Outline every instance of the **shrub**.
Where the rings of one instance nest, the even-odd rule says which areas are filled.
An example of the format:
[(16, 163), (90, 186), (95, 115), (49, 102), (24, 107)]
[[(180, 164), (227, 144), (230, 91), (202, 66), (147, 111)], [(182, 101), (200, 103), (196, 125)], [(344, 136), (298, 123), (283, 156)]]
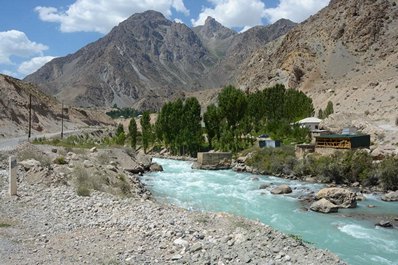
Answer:
[(68, 164), (68, 163), (63, 156), (60, 156), (58, 157), (54, 160), (55, 165), (56, 164), (63, 165)]
[(284, 146), (280, 148), (263, 148), (254, 153), (252, 157), (247, 161), (248, 165), (258, 169), (268, 174), (290, 174), (294, 167), (297, 162), (296, 161), (294, 149), (292, 146)]
[(90, 182), (90, 177), (87, 171), (84, 167), (80, 166), (77, 166), (74, 170), (74, 175), (76, 187), (77, 194), (80, 196), (89, 196), (90, 194), (91, 183)]
[(378, 175), (380, 179), (382, 186), (385, 191), (390, 190), (397, 190), (398, 188), (398, 158), (394, 157), (388, 157), (382, 161), (379, 165), (377, 172)]

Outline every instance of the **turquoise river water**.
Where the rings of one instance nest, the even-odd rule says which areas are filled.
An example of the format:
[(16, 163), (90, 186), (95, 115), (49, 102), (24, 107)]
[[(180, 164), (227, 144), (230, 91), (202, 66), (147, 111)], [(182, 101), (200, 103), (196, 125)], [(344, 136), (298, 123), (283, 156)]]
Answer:
[[(344, 209), (335, 214), (323, 214), (302, 210), (302, 205), (296, 197), (311, 191), (317, 191), (324, 186), (321, 185), (288, 180), (275, 177), (260, 176), (258, 181), (253, 180), (253, 174), (237, 173), (231, 170), (216, 171), (196, 170), (191, 168), (190, 162), (161, 159), (153, 159), (164, 167), (164, 171), (145, 175), (143, 181), (158, 200), (192, 210), (217, 211), (227, 212), (260, 221), (288, 234), (298, 235), (303, 239), (312, 243), (319, 248), (327, 249), (336, 254), (346, 262), (353, 265), (376, 264), (398, 264), (398, 228), (390, 229), (376, 227), (374, 219), (379, 215), (386, 214), (398, 217), (398, 202), (384, 202), (375, 196), (367, 196), (366, 200), (358, 203), (358, 207), (354, 209)], [(287, 184), (292, 187), (294, 193), (287, 195), (272, 195), (266, 190), (260, 190), (259, 186), (264, 183), (274, 185)], [(367, 208), (369, 204), (375, 205), (375, 208)]]

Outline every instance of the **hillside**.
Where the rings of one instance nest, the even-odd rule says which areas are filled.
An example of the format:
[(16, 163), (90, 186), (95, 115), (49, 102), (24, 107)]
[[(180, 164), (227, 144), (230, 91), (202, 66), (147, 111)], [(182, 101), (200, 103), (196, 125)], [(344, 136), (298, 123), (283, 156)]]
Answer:
[[(29, 95), (32, 94), (32, 133), (44, 133), (61, 131), (61, 103), (52, 97), (46, 95), (42, 92), (36, 86), (8, 76), (0, 74), (0, 137), (7, 137), (25, 134), (28, 132), (29, 102)], [(75, 129), (80, 126), (95, 125), (104, 125), (113, 124), (113, 121), (108, 117), (100, 112), (64, 106), (64, 130), (68, 130)]]
[(276, 83), (283, 83), (288, 87), (302, 90), (312, 97), (317, 108), (324, 108), (330, 99), (334, 104), (336, 112), (361, 114), (371, 119), (391, 124), (397, 115), (398, 81), (398, 6), (396, 0), (356, 0), (352, 1), (332, 0), (328, 6), (296, 27), (283, 37), (270, 43), (256, 52), (244, 63), (238, 82), (241, 89), (252, 91), (265, 88)]
[(86, 46), (73, 54), (52, 60), (36, 72), (26, 77), (26, 81), (38, 84), (48, 93), (70, 104), (81, 106), (111, 106), (116, 103), (119, 107), (132, 106), (137, 109), (157, 109), (167, 100), (182, 96), (187, 93), (223, 86), (230, 83), (236, 76), (238, 69), (235, 64), (241, 63), (255, 49), (284, 34), (295, 24), (278, 23), (274, 26), (258, 27), (244, 33), (238, 34), (231, 30), (224, 27), (213, 19), (208, 17), (204, 26), (191, 29), (184, 24), (173, 22), (167, 19), (160, 13), (151, 11), (132, 15), (132, 16), (112, 29), (110, 33), (97, 41)]

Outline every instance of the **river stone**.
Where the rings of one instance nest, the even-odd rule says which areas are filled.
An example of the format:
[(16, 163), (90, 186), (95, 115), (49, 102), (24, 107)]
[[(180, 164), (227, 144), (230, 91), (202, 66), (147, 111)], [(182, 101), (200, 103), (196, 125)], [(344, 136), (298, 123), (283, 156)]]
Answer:
[(287, 194), (292, 192), (292, 189), (287, 185), (281, 185), (271, 190), (271, 193), (274, 194)]
[(324, 198), (336, 205), (337, 207), (342, 208), (355, 208), (357, 205), (356, 194), (348, 189), (340, 188), (332, 187), (334, 188), (325, 188), (320, 190), (316, 195), (316, 199), (319, 200), (323, 198)]
[(327, 213), (336, 212), (338, 211), (338, 207), (336, 205), (324, 198), (321, 199), (313, 203), (310, 207), (311, 210), (317, 212)]
[(30, 159), (22, 161), (20, 163), (23, 167), (25, 170), (26, 171), (30, 170), (31, 168), (41, 166), (41, 163), (38, 161), (34, 159)]
[(386, 228), (392, 228), (393, 226), (390, 221), (385, 221), (383, 220), (381, 221), (375, 225), (378, 226)]
[(387, 201), (389, 202), (394, 201), (398, 201), (398, 190), (394, 192), (390, 192), (382, 196), (381, 198), (383, 201)]
[(259, 189), (267, 189), (270, 185), (266, 183), (262, 184), (259, 186)]
[(152, 163), (150, 167), (150, 171), (152, 172), (156, 172), (163, 171), (163, 167), (157, 163)]

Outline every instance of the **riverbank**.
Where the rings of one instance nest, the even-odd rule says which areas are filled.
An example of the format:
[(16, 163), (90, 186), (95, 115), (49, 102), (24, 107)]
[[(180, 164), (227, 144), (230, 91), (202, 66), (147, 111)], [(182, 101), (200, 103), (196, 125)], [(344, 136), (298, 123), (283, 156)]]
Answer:
[[(122, 196), (94, 190), (90, 191), (90, 196), (78, 196), (74, 187), (66, 182), (57, 180), (57, 175), (46, 175), (45, 179), (32, 177), (33, 172), (19, 168), (18, 196), (9, 197), (7, 193), (7, 178), (5, 169), (0, 172), (0, 256), (3, 264), (222, 264), (343, 264), (336, 255), (303, 243), (298, 237), (285, 235), (263, 224), (227, 214), (194, 212), (154, 201), (143, 193), (131, 191), (134, 196)], [(5, 160), (2, 168), (6, 169)], [(131, 185), (132, 190), (138, 186)], [(71, 159), (69, 163), (77, 163)], [(84, 157), (89, 154), (80, 154)]]

